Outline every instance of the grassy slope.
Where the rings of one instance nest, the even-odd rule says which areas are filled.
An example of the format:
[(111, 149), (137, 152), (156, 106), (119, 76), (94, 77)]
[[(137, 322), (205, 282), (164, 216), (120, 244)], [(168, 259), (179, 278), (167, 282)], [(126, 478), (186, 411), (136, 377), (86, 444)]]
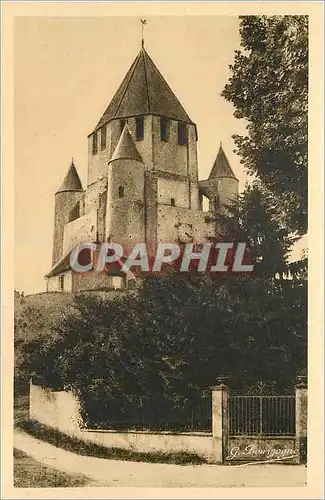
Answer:
[(54, 468), (43, 465), (33, 459), (21, 451), (14, 449), (14, 487), (23, 488), (39, 488), (62, 487), (80, 487), (89, 485), (89, 481), (86, 477), (77, 475), (67, 474)]
[(204, 458), (194, 453), (186, 452), (163, 452), (159, 451), (153, 452), (139, 452), (134, 450), (114, 447), (110, 448), (94, 443), (84, 441), (75, 437), (69, 436), (59, 431), (41, 424), (36, 421), (22, 421), (17, 425), (21, 429), (37, 439), (42, 440), (55, 446), (79, 455), (90, 456), (99, 458), (128, 461), (159, 463), (166, 463), (182, 465), (186, 465), (190, 464), (197, 465), (208, 462)]
[[(37, 487), (41, 488), (54, 487), (76, 487), (87, 486), (89, 482), (87, 478), (80, 476), (72, 475), (64, 473), (54, 468), (43, 465), (19, 450), (14, 449), (14, 487), (23, 488), (28, 488)], [(29, 418), (29, 395), (20, 395), (15, 395), (14, 408), (14, 425), (18, 427)]]
[(29, 419), (29, 395), (28, 393), (26, 394), (15, 394), (14, 399), (14, 427), (19, 426), (20, 423), (25, 421)]

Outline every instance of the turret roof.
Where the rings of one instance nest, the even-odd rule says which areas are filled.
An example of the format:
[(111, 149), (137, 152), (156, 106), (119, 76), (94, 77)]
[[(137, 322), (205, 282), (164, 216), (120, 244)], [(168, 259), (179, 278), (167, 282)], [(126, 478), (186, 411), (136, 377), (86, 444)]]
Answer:
[(118, 159), (133, 159), (138, 161), (143, 162), (142, 158), (136, 147), (128, 128), (127, 124), (125, 124), (119, 140), (116, 147), (114, 152), (110, 161), (111, 162)]
[(231, 177), (236, 179), (236, 177), (229, 163), (221, 143), (216, 157), (216, 158), (209, 176), (209, 179), (223, 177)]
[(67, 191), (83, 191), (83, 187), (76, 168), (74, 164), (73, 159), (67, 173), (57, 193)]
[(95, 130), (99, 128), (106, 123), (113, 119), (148, 114), (153, 114), (189, 123), (193, 123), (177, 98), (144, 48), (142, 47), (100, 120), (96, 126)]

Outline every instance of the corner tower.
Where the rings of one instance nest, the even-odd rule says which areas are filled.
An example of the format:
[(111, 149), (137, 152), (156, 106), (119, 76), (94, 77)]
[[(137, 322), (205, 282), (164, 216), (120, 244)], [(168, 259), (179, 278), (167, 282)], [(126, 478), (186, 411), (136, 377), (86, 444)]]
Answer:
[(126, 124), (108, 166), (108, 181), (106, 213), (106, 239), (116, 242), (122, 245), (125, 250), (131, 249), (137, 243), (145, 242), (145, 176), (143, 160), (137, 149)]
[(70, 167), (59, 189), (55, 194), (55, 204), (54, 227), (52, 265), (54, 265), (61, 259), (63, 252), (63, 241), (64, 225), (73, 220), (80, 217), (81, 206), (83, 195), (83, 187), (76, 168), (72, 159)]
[(239, 182), (232, 169), (224, 151), (221, 143), (215, 160), (208, 179), (199, 182), (201, 194), (206, 196), (209, 200), (209, 210), (213, 212), (217, 210), (224, 211), (226, 206), (230, 204), (238, 195), (238, 184)]

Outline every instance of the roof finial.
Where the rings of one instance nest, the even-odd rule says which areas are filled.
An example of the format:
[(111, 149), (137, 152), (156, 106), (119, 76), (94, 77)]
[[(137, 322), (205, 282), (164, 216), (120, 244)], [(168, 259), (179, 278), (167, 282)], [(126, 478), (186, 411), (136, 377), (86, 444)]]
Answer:
[(141, 45), (143, 49), (144, 46), (144, 27), (147, 23), (148, 22), (144, 19), (140, 19), (141, 23), (142, 32)]
[(222, 141), (220, 141), (220, 147), (222, 147)]
[(74, 157), (72, 157), (71, 164), (71, 166), (74, 166)]

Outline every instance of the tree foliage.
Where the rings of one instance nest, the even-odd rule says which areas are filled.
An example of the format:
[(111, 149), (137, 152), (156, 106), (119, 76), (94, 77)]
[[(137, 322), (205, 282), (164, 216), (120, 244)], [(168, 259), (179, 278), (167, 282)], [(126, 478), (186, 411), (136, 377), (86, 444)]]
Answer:
[(288, 260), (291, 248), (297, 238), (290, 233), (282, 218), (282, 212), (273, 195), (261, 182), (255, 181), (250, 185), (247, 185), (244, 191), (232, 205), (228, 207), (228, 211), (226, 215), (221, 214), (217, 216), (217, 225), (222, 234), (226, 235), (235, 242), (245, 242), (249, 245), (252, 254), (251, 259), (255, 266), (254, 276), (264, 280), (275, 277), (278, 273), (282, 275), (288, 272)]
[(247, 136), (234, 135), (236, 151), (241, 157), (242, 163), (250, 174), (255, 176), (276, 196), (277, 202), (282, 209), (286, 224), (294, 232), (304, 234), (307, 229), (307, 203), (308, 105), (308, 16), (242, 16), (240, 26), (241, 43), (243, 50), (236, 50), (234, 62), (230, 67), (231, 76), (222, 94), (228, 101), (232, 102), (235, 108), (235, 117), (247, 120)]
[(43, 381), (55, 388), (70, 388), (77, 392), (84, 403), (84, 414), (90, 423), (107, 420), (107, 415), (122, 410), (128, 412), (139, 403), (138, 395), (151, 404), (158, 394), (165, 396), (164, 403), (177, 401), (180, 408), (188, 399), (198, 401), (201, 393), (215, 383), (220, 375), (229, 375), (231, 389), (242, 391), (262, 380), (281, 392), (291, 388), (296, 376), (306, 365), (306, 323), (305, 319), (306, 289), (304, 280), (297, 286), (297, 281), (260, 277), (222, 277), (212, 281), (208, 276), (183, 278), (175, 276), (171, 278), (146, 279), (139, 288), (117, 297), (100, 297), (89, 294), (75, 296), (74, 304), (55, 326), (55, 334), (35, 338), (27, 347), (26, 365)]

